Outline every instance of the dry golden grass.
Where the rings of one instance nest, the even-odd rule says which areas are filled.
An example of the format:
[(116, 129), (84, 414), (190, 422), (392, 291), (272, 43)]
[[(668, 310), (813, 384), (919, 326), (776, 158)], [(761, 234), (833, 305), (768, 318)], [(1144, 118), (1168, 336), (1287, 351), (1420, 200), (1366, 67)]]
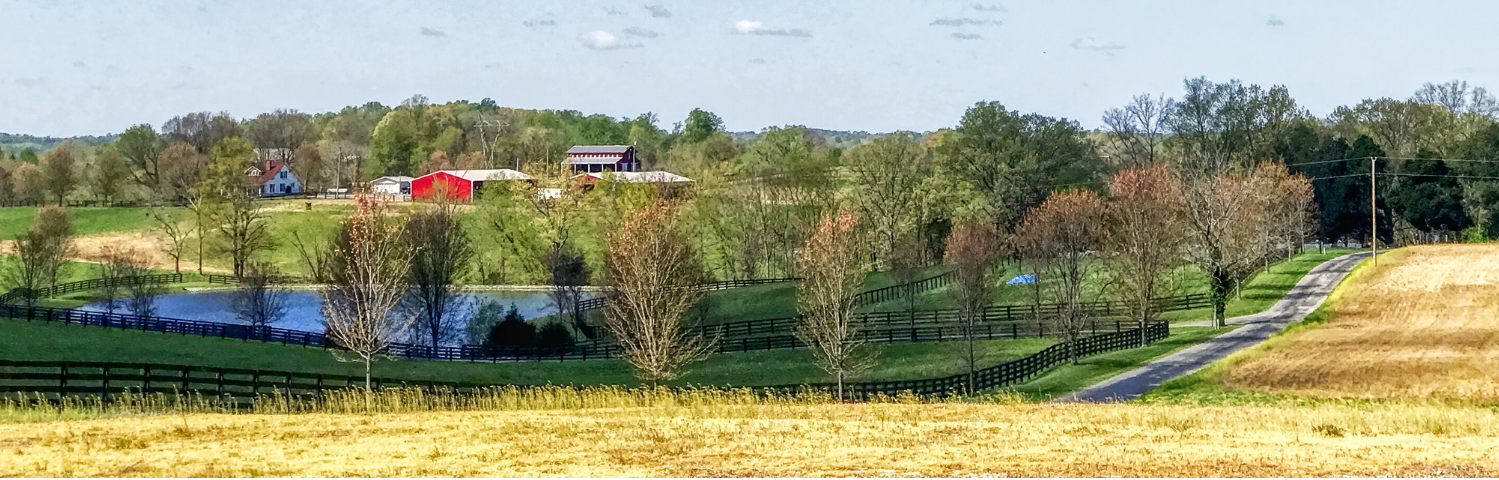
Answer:
[(1219, 386), (1264, 392), (1331, 397), (1433, 399), (1488, 402), (1499, 401), (1499, 245), (1441, 245), (1404, 248), (1382, 256), (1379, 267), (1360, 269), (1346, 280), (1325, 324), (1272, 340), (1218, 377)]
[(771, 403), (767, 404), (674, 404), (654, 407), (349, 414), (191, 414), (0, 424), (0, 476), (861, 476), (912, 476), (1024, 475), (1029, 476), (1281, 476), (1388, 475), (1492, 476), (1499, 471), (1499, 414), (1489, 409), (1433, 405), (1324, 405), (1312, 407), (1193, 407), (1162, 405), (938, 404), (880, 403), (858, 405)]
[[(97, 263), (102, 262), (108, 248), (135, 248), (145, 262), (145, 267), (162, 270), (172, 270), (176, 264), (163, 250), (166, 241), (159, 235), (149, 232), (117, 232), (80, 236), (74, 238), (74, 253), (68, 260)], [(196, 256), (190, 253), (184, 253), (180, 268), (184, 271), (197, 270)], [(0, 255), (14, 255), (14, 240), (0, 240)], [(204, 266), (203, 271), (211, 273), (227, 273), (231, 271), (220, 267)]]

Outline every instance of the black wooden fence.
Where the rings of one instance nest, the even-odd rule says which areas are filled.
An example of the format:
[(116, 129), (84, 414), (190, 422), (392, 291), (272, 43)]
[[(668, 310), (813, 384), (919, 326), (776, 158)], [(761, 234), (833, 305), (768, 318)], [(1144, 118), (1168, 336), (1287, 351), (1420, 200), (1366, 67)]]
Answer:
[[(211, 284), (238, 285), (244, 282), (242, 279), (233, 275), (209, 274), (206, 281)], [(289, 275), (277, 275), (271, 277), (271, 283), (280, 284), (296, 284), (309, 283), (312, 281), (307, 278)]]
[[(96, 200), (70, 200), (65, 202), (61, 205), (68, 207), (141, 207), (150, 206), (154, 203), (137, 200), (112, 201)], [(26, 207), (33, 206), (54, 205), (54, 203), (46, 202), (37, 202), (30, 200), (9, 200), (5, 201), (0, 201), (0, 207)], [(172, 206), (184, 206), (184, 202), (169, 203)]]
[(51, 297), (81, 291), (89, 291), (113, 285), (118, 286), (146, 284), (158, 284), (179, 283), (183, 280), (180, 273), (108, 278), (99, 278), (65, 283), (33, 290), (22, 287), (15, 288), (0, 297), (0, 305), (28, 298), (38, 298)]
[[(729, 280), (704, 283), (695, 286), (702, 291), (713, 291), (775, 283), (792, 282), (800, 280), (800, 278), (789, 277), (785, 278)], [(607, 301), (607, 297), (602, 296), (579, 301), (574, 311), (583, 312), (603, 308)]]
[[(1083, 338), (1074, 344), (1059, 343), (1034, 354), (977, 371), (974, 376), (974, 389), (979, 391), (1013, 384), (1033, 378), (1054, 366), (1072, 360), (1073, 356), (1080, 357), (1116, 350), (1137, 347), (1169, 337), (1169, 325), (1163, 321), (1146, 326), (1144, 343), (1138, 329), (1134, 329)], [(878, 395), (895, 396), (905, 392), (928, 396), (943, 396), (968, 391), (969, 375), (965, 373), (943, 377), (916, 380), (857, 382), (844, 384), (844, 395), (851, 399), (865, 399)], [(810, 384), (806, 385), (785, 385), (755, 388), (761, 390), (793, 391), (798, 390), (836, 390), (836, 384)]]
[[(328, 349), (340, 347), (324, 334), (304, 331), (223, 323), (58, 308), (0, 305), (0, 316), (23, 320), (217, 338), (233, 339)], [(385, 353), (399, 358), (480, 362), (557, 361), (617, 358), (621, 348), (606, 338), (559, 348), (507, 347), (472, 345), (433, 348), (429, 346), (405, 343), (392, 343)], [(699, 327), (702, 333), (720, 338), (716, 351), (720, 353), (798, 348), (806, 346), (793, 336), (795, 317)], [(906, 324), (893, 322), (884, 325), (872, 324), (860, 328), (860, 338), (873, 343), (944, 342), (966, 338), (961, 327), (953, 324)], [(1053, 333), (1044, 320), (1017, 319), (983, 322), (974, 333), (976, 338), (991, 339), (1041, 337)], [(1133, 322), (1095, 318), (1083, 330), (1085, 334), (1103, 334), (1135, 327)]]
[[(242, 400), (252, 400), (258, 395), (274, 393), (295, 396), (320, 396), (324, 391), (364, 386), (365, 377), (261, 370), (136, 363), (28, 361), (0, 361), (0, 392), (39, 394), (49, 397), (95, 395), (107, 400), (113, 395), (128, 392), (135, 394), (195, 394), (216, 398), (225, 397)], [(459, 388), (465, 385), (440, 382), (371, 378), (371, 386), (376, 389), (387, 387)]]
[[(961, 322), (960, 313), (956, 308), (907, 312), (873, 312), (857, 313), (855, 319), (864, 331), (924, 331), (936, 329), (956, 330)], [(1008, 329), (1010, 324), (1018, 324), (1020, 328), (1045, 329), (1044, 320), (1055, 317), (1062, 307), (1058, 304), (1035, 305), (997, 305), (986, 307), (983, 312), (982, 322), (996, 328)], [(791, 335), (797, 323), (797, 316), (732, 322), (697, 327), (699, 333), (708, 335), (719, 334), (726, 338), (774, 335)], [(1203, 293), (1154, 299), (1155, 312), (1181, 311), (1211, 306), (1211, 298)], [(1086, 307), (1098, 321), (1108, 323), (1102, 318), (1123, 316), (1130, 313), (1129, 304), (1121, 301), (1099, 301), (1091, 303)]]
[(854, 296), (854, 306), (861, 306), (904, 298), (910, 295), (943, 287), (949, 285), (952, 281), (952, 271), (942, 274), (902, 284), (862, 292)]
[[(231, 399), (239, 407), (252, 407), (255, 396), (272, 393), (318, 398), (327, 390), (363, 386), (363, 377), (277, 371), (154, 364), (96, 362), (0, 361), (0, 392), (37, 394), (52, 398), (71, 396), (96, 395), (108, 400), (110, 396), (119, 393), (198, 394), (206, 397)], [(1084, 338), (1073, 344), (1057, 344), (1031, 355), (979, 370), (973, 376), (975, 390), (982, 390), (1009, 385), (1033, 378), (1054, 366), (1072, 359), (1115, 350), (1142, 346), (1169, 337), (1169, 326), (1164, 322), (1147, 325), (1143, 343), (1139, 329), (1134, 329)], [(928, 396), (944, 396), (968, 391), (969, 377), (967, 373), (934, 378), (896, 381), (853, 382), (844, 384), (845, 397), (856, 401), (879, 395), (894, 396), (906, 393)], [(403, 387), (464, 389), (478, 386), (443, 382), (374, 378), (371, 383), (374, 388)], [(825, 383), (752, 387), (758, 391), (834, 390), (837, 385)]]

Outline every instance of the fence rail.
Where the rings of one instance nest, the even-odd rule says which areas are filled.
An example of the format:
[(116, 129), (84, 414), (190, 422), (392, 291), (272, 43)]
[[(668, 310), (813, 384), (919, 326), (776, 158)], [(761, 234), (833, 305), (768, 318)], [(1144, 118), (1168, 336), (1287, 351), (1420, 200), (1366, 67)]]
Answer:
[[(40, 394), (50, 397), (97, 395), (108, 401), (110, 396), (126, 392), (134, 394), (184, 394), (195, 393), (207, 397), (253, 400), (258, 395), (276, 393), (293, 396), (321, 396), (324, 391), (364, 386), (365, 377), (261, 370), (138, 363), (94, 362), (13, 361), (0, 360), (0, 392)], [(387, 387), (463, 388), (472, 386), (445, 382), (371, 378), (371, 388)]]
[(910, 295), (943, 287), (951, 284), (953, 273), (948, 272), (942, 274), (902, 284), (862, 292), (854, 297), (854, 306), (861, 306), (903, 298)]
[[(206, 397), (232, 400), (236, 407), (253, 409), (256, 396), (271, 393), (319, 398), (328, 390), (350, 388), (363, 385), (363, 377), (243, 369), (135, 363), (16, 361), (0, 361), (0, 392), (39, 394), (48, 399), (70, 396), (97, 395), (105, 400), (117, 393), (199, 394)], [(1164, 321), (1146, 326), (1143, 339), (1139, 328), (1083, 338), (1074, 343), (1057, 344), (1031, 355), (979, 370), (972, 375), (973, 390), (981, 390), (1014, 384), (1034, 377), (1054, 366), (1072, 359), (1109, 351), (1142, 346), (1169, 337), (1169, 327)], [(845, 383), (844, 393), (849, 399), (862, 400), (878, 395), (894, 396), (907, 392), (925, 396), (943, 396), (969, 391), (970, 374), (959, 374), (926, 379)], [(374, 388), (403, 387), (464, 389), (483, 386), (443, 382), (374, 378), (371, 382)], [(758, 391), (832, 390), (837, 385), (826, 383), (751, 387)]]
[[(138, 200), (112, 201), (94, 200), (70, 200), (63, 202), (62, 206), (69, 207), (144, 207), (153, 205), (158, 203)], [(45, 202), (39, 202), (28, 200), (12, 200), (0, 202), (0, 207), (26, 207), (50, 205), (55, 203)], [(174, 206), (184, 206), (186, 202), (172, 202), (167, 205)]]
[[(938, 309), (907, 312), (868, 312), (855, 314), (855, 320), (864, 330), (893, 331), (944, 329), (958, 329), (962, 320), (958, 309)], [(991, 305), (984, 309), (981, 322), (999, 328), (1009, 324), (1031, 325), (1044, 331), (1044, 320), (1055, 316), (1062, 308), (1060, 304), (1018, 305)], [(793, 334), (798, 317), (775, 318), (741, 321), (699, 326), (695, 333), (710, 335), (719, 334), (726, 338)], [(1154, 299), (1155, 311), (1164, 312), (1187, 310), (1211, 306), (1211, 299), (1204, 293)], [(1088, 307), (1096, 321), (1111, 317), (1117, 317), (1131, 313), (1127, 303), (1120, 301), (1101, 301), (1092, 303)]]
[[(224, 323), (56, 308), (0, 305), (0, 316), (21, 320), (219, 338), (339, 350), (337, 343), (322, 333)], [(556, 361), (618, 358), (622, 348), (607, 340), (595, 340), (566, 347), (527, 347), (472, 345), (433, 348), (429, 346), (405, 343), (392, 343), (385, 353), (395, 358), (480, 362)], [(796, 318), (782, 318), (699, 327), (701, 333), (721, 338), (716, 349), (720, 353), (799, 348), (806, 346), (794, 336)], [(961, 326), (949, 323), (925, 323), (903, 324), (902, 320), (879, 324), (881, 314), (877, 314), (860, 331), (861, 338), (872, 343), (918, 343), (952, 341), (966, 338)], [(1045, 320), (1018, 319), (986, 321), (973, 333), (976, 338), (990, 339), (1044, 337), (1051, 333)], [(1083, 330), (1087, 335), (1119, 332), (1138, 324), (1134, 322), (1096, 318)], [(1191, 305), (1191, 301), (1181, 301), (1177, 305)]]
[[(694, 286), (703, 291), (715, 291), (743, 287), (797, 281), (801, 278), (791, 277), (785, 278), (755, 279), (729, 280), (703, 283)], [(576, 307), (576, 312), (584, 312), (603, 308), (607, 302), (606, 295), (579, 301)]]
[[(1071, 360), (1074, 356), (1079, 357), (1115, 350), (1142, 346), (1169, 337), (1169, 326), (1164, 321), (1146, 326), (1143, 340), (1139, 328), (1083, 338), (1074, 343), (1059, 343), (1032, 355), (979, 370), (973, 374), (973, 390), (982, 390), (1009, 385), (1033, 378), (1053, 366)], [(852, 399), (865, 399), (878, 395), (894, 396), (906, 392), (927, 396), (944, 396), (968, 391), (970, 377), (965, 373), (935, 378), (899, 381), (879, 381), (847, 383), (843, 385), (844, 395)], [(759, 390), (836, 390), (836, 384), (808, 384), (754, 387)]]
[(182, 279), (182, 273), (173, 273), (111, 278), (100, 278), (64, 283), (33, 290), (22, 287), (15, 288), (0, 297), (0, 305), (28, 298), (54, 297), (59, 295), (81, 291), (88, 291), (111, 286), (180, 283)]

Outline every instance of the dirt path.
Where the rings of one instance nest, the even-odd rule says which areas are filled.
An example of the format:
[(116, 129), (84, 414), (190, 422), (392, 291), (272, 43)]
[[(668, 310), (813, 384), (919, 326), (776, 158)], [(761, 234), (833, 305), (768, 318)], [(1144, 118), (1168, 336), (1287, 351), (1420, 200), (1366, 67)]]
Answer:
[(1148, 364), (1060, 398), (1060, 402), (1102, 402), (1125, 401), (1135, 398), (1171, 379), (1190, 374), (1233, 353), (1258, 344), (1284, 329), (1287, 325), (1300, 321), (1319, 306), (1348, 272), (1367, 256), (1368, 252), (1359, 252), (1335, 258), (1313, 268), (1279, 301), (1265, 312), (1228, 319), (1228, 323), (1246, 325), (1239, 328), (1162, 358)]
[[(165, 270), (171, 270), (175, 267), (172, 258), (163, 252), (162, 238), (144, 232), (116, 232), (74, 237), (74, 254), (67, 260), (95, 263), (100, 263), (105, 256), (105, 250), (109, 248), (133, 248), (144, 257), (149, 268)], [(192, 254), (185, 254), (181, 264), (182, 271), (197, 270), (197, 265)], [(14, 240), (2, 240), (0, 244), (0, 255), (14, 255)], [(204, 272), (219, 273), (228, 273), (227, 269), (204, 266)]]

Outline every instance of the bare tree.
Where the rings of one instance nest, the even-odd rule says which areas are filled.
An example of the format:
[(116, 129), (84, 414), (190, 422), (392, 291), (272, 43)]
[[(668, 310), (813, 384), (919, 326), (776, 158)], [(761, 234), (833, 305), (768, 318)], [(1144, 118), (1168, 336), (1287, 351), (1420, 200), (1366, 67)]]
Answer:
[(264, 262), (249, 262), (239, 277), (239, 286), (232, 299), (232, 306), (238, 319), (261, 333), (267, 327), (282, 320), (287, 311), (288, 293), (282, 289), (276, 287), (277, 272), (274, 266)]
[(621, 348), (621, 356), (634, 367), (637, 377), (656, 387), (659, 382), (677, 378), (683, 366), (706, 356), (716, 342), (691, 328), (688, 312), (704, 293), (694, 286), (702, 279), (702, 270), (697, 255), (680, 220), (676, 206), (662, 201), (631, 216), (611, 240), (606, 264), (608, 292), (604, 326)]
[(1186, 219), (1189, 235), (1185, 250), (1188, 259), (1207, 274), (1211, 299), (1213, 303), (1213, 320), (1216, 327), (1224, 326), (1228, 295), (1242, 280), (1259, 267), (1265, 247), (1262, 224), (1265, 220), (1264, 197), (1250, 180), (1236, 172), (1219, 177), (1198, 174), (1183, 180)]
[(184, 254), (188, 237), (192, 234), (188, 228), (184, 228), (180, 222), (164, 208), (159, 205), (153, 205), (147, 213), (153, 220), (163, 235), (167, 238), (167, 242), (162, 247), (162, 252), (174, 259), (174, 272), (181, 273), (180, 263)]
[(291, 243), (297, 251), (300, 260), (310, 276), (313, 283), (321, 284), (327, 281), (331, 274), (330, 270), (331, 266), (330, 258), (331, 256), (330, 245), (326, 239), (304, 239), (301, 231), (293, 230)]
[(1144, 168), (1156, 163), (1158, 154), (1164, 150), (1161, 146), (1167, 135), (1167, 122), (1176, 106), (1174, 100), (1162, 94), (1154, 98), (1147, 93), (1133, 96), (1131, 103), (1121, 108), (1110, 109), (1103, 114), (1103, 122), (1109, 129), (1107, 137), (1110, 152), (1118, 156), (1116, 164), (1128, 168)]
[(1055, 193), (1024, 217), (1017, 231), (1017, 239), (1022, 251), (1035, 265), (1038, 276), (1038, 289), (1058, 307), (1052, 318), (1055, 327), (1069, 346), (1069, 355), (1075, 364), (1079, 358), (1076, 345), (1092, 314), (1092, 302), (1100, 296), (1102, 283), (1098, 280), (1103, 265), (1097, 255), (1107, 235), (1107, 206), (1101, 197), (1088, 189), (1064, 193)]
[[(1159, 313), (1153, 300), (1167, 289), (1171, 270), (1183, 263), (1183, 245), (1188, 236), (1184, 214), (1185, 201), (1182, 184), (1163, 167), (1158, 165), (1139, 169), (1126, 170), (1116, 174), (1110, 187), (1112, 197), (1108, 240), (1106, 249), (1115, 288), (1128, 305), (1131, 317), (1145, 326)], [(1143, 343), (1145, 331), (1142, 327), (1141, 332)]]
[(463, 327), (450, 312), (461, 299), (453, 286), (467, 270), (473, 255), (470, 239), (456, 211), (456, 206), (443, 195), (438, 195), (433, 207), (414, 213), (407, 219), (404, 230), (412, 257), (410, 264), (411, 299), (420, 313), (418, 317), (419, 332), (435, 351), (443, 343), (458, 338)]
[(107, 246), (102, 249), (102, 260), (97, 264), (98, 278), (104, 282), (96, 292), (98, 301), (103, 304), (107, 313), (114, 313), (120, 305), (121, 294), (126, 288), (124, 281), (128, 274), (132, 272), (131, 266), (138, 253), (132, 248), (126, 249), (113, 246)]
[(838, 399), (844, 399), (844, 380), (871, 367), (875, 356), (860, 336), (854, 317), (854, 297), (861, 291), (865, 275), (862, 263), (861, 241), (855, 229), (859, 220), (851, 212), (843, 211), (835, 215), (826, 215), (801, 250), (800, 267), (802, 279), (798, 284), (797, 299), (799, 317), (795, 332), (797, 338), (810, 347), (819, 367), (836, 380)]
[(583, 288), (589, 284), (591, 272), (582, 255), (563, 245), (553, 245), (546, 255), (545, 262), (552, 288), (548, 294), (559, 314), (567, 315), (572, 321), (575, 328), (586, 337), (595, 338), (593, 327), (588, 324), (578, 306), (583, 297)]
[(64, 208), (47, 206), (37, 209), (34, 215), (32, 224), (27, 233), (17, 238), (15, 243), (20, 261), (13, 275), (14, 282), (19, 286), (34, 290), (55, 285), (62, 265), (68, 257), (74, 253), (72, 234), (72, 218), (70, 212)]
[[(890, 272), (897, 285), (909, 285), (919, 280), (926, 264), (922, 247), (912, 236), (906, 236), (902, 240), (898, 240), (889, 258), (891, 268)], [(914, 318), (916, 309), (917, 289), (913, 287), (900, 289), (901, 302), (914, 327)]]
[(387, 351), (391, 343), (411, 326), (411, 316), (395, 308), (408, 288), (409, 252), (403, 239), (400, 225), (390, 222), (387, 204), (371, 196), (357, 195), (355, 212), (345, 220), (341, 240), (333, 249), (332, 279), (319, 291), (324, 303), (322, 309), (327, 335), (341, 347), (353, 353), (365, 366), (366, 388), (370, 387), (371, 363)]
[(998, 236), (989, 222), (966, 222), (955, 227), (948, 237), (945, 254), (947, 262), (952, 266), (953, 281), (952, 285), (957, 297), (961, 331), (967, 347), (968, 379), (968, 389), (970, 393), (976, 391), (977, 356), (975, 346), (977, 331), (983, 320), (983, 311), (989, 300), (991, 285), (990, 273), (998, 250)]
[(271, 246), (271, 240), (267, 217), (262, 204), (256, 202), (247, 194), (235, 190), (228, 198), (221, 209), (218, 230), (224, 243), (219, 247), (223, 252), (229, 254), (232, 260), (233, 272), (236, 276), (243, 275), (252, 255)]
[(1421, 103), (1443, 106), (1451, 112), (1459, 115), (1467, 113), (1472, 113), (1492, 117), (1499, 115), (1499, 101), (1483, 87), (1474, 87), (1469, 91), (1469, 84), (1465, 81), (1454, 80), (1449, 82), (1441, 84), (1426, 83), (1413, 95), (1412, 100)]
[[(156, 300), (163, 293), (164, 285), (160, 282), (147, 280), (142, 278), (125, 283), (125, 292), (128, 296), (126, 306), (134, 315), (143, 316), (154, 316), (156, 312)], [(145, 277), (151, 274), (143, 254), (132, 249), (125, 252), (120, 258), (117, 267), (120, 277)]]

